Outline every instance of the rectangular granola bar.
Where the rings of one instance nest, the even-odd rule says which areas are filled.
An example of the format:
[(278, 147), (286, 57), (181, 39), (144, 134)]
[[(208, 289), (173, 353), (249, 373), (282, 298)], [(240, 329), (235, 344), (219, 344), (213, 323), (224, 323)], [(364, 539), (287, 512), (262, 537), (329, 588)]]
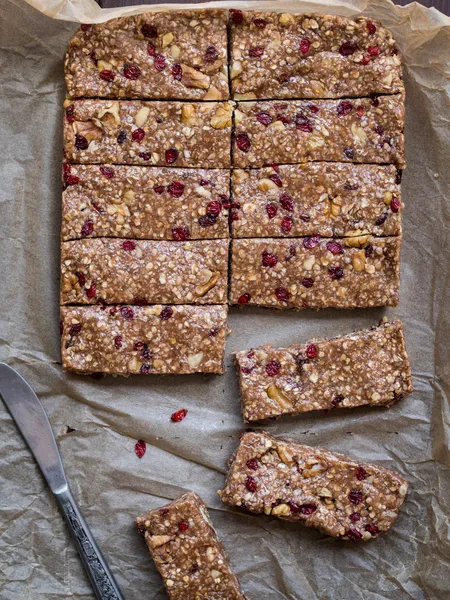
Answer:
[(148, 548), (158, 570), (163, 579), (166, 591), (170, 600), (245, 600), (237, 579), (233, 572), (227, 555), (210, 519), (206, 505), (196, 493), (189, 492), (163, 507), (144, 514), (136, 519), (136, 525), (144, 535)]
[(330, 339), (313, 339), (304, 344), (295, 344), (287, 348), (274, 348), (270, 345), (236, 353), (236, 361), (244, 420), (248, 422), (322, 409), (351, 408), (364, 405), (375, 406), (389, 406), (413, 391), (410, 365), (406, 351), (402, 323), (397, 321), (383, 323), (372, 329)]
[(380, 238), (364, 236), (328, 240), (314, 236), (300, 239), (252, 239), (232, 240), (230, 303), (285, 308), (348, 308), (382, 306), (396, 306), (398, 302), (399, 272), (399, 261), (401, 237), (390, 237)]
[(108, 304), (221, 304), (227, 302), (228, 252), (228, 240), (198, 241), (166, 241), (124, 240), (108, 238), (95, 238), (62, 242), (61, 271), (61, 304), (96, 304), (100, 302)]
[(398, 92), (403, 90), (401, 60), (391, 33), (378, 22), (364, 17), (353, 20), (340, 16), (330, 15), (232, 11), (231, 20), (232, 89), (235, 99), (322, 98), (357, 97)]
[(325, 162), (310, 162), (299, 165), (284, 165), (247, 170), (235, 169), (232, 176), (233, 199), (237, 208), (233, 210), (232, 233), (234, 238), (259, 237), (299, 237), (317, 234), (326, 237), (340, 237), (367, 234), (386, 236), (400, 235), (401, 229), (401, 200), (400, 183), (401, 173), (392, 165), (368, 165)]
[(62, 349), (62, 365), (66, 369), (80, 373), (100, 372), (124, 375), (133, 374), (166, 374), (223, 373), (225, 344), (227, 333), (227, 306), (172, 306), (155, 305), (151, 306), (73, 306), (61, 307)]
[(407, 492), (408, 484), (398, 473), (373, 464), (362, 464), (345, 456), (323, 449), (315, 448), (273, 437), (263, 431), (242, 433), (240, 444), (235, 455), (231, 457), (230, 466), (225, 488), (218, 492), (223, 503), (244, 508), (253, 513), (271, 515), (290, 521), (300, 522), (310, 527), (316, 528), (329, 535), (355, 541), (368, 540), (390, 529), (394, 523)]
[(258, 167), (274, 164), (290, 164), (311, 161), (328, 161), (366, 163), (393, 163), (402, 168), (404, 164), (404, 93), (387, 96), (341, 100), (289, 101), (281, 102), (277, 101), (239, 102), (235, 114), (235, 129), (233, 163), (236, 167)]
[(181, 11), (150, 12), (140, 15), (114, 19), (97, 25), (83, 25), (69, 43), (65, 62), (66, 84), (69, 96), (80, 97), (175, 99), (214, 100), (227, 99), (229, 95), (227, 57), (227, 16), (224, 10)]
[(229, 103), (208, 102), (204, 103), (161, 102), (94, 100), (65, 101), (64, 138), (64, 148), (67, 162), (90, 164), (105, 163), (204, 168), (228, 168), (230, 163), (232, 108)]
[(64, 181), (66, 186), (63, 195), (62, 237), (64, 241), (85, 237), (131, 237), (135, 239), (172, 239), (180, 226), (188, 230), (190, 239), (228, 238), (229, 174), (228, 170), (207, 170), (115, 165), (72, 165), (65, 163), (64, 168)]

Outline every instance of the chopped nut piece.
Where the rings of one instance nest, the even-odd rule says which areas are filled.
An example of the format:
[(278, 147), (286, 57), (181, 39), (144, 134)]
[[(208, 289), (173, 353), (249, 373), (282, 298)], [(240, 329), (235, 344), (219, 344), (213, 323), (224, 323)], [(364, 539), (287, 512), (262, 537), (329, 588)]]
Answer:
[(187, 65), (183, 64), (181, 65), (182, 71), (182, 83), (188, 87), (203, 89), (208, 89), (210, 86), (210, 78), (206, 74)]

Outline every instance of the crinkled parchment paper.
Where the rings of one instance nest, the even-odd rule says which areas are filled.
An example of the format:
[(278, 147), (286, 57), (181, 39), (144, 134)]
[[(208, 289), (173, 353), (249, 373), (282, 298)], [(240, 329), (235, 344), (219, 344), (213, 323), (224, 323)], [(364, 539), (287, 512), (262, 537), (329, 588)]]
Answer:
[[(407, 93), (406, 151), (408, 164), (403, 187), (405, 204), (400, 306), (389, 310), (274, 312), (262, 309), (230, 310), (231, 333), (227, 348), (227, 373), (223, 376), (143, 377), (94, 379), (61, 372), (58, 325), (59, 247), (61, 196), (60, 173), (62, 144), (63, 60), (65, 47), (77, 26), (71, 21), (104, 20), (113, 16), (142, 12), (144, 8), (100, 10), (93, 0), (29, 0), (41, 13), (20, 0), (2, 0), (0, 18), (1, 140), (0, 357), (27, 378), (43, 401), (56, 435), (73, 491), (128, 600), (164, 600), (162, 585), (132, 518), (192, 488), (205, 499), (245, 591), (254, 600), (317, 600), (446, 599), (450, 597), (449, 488), (449, 462), (450, 309), (449, 305), (450, 141), (450, 19), (414, 3), (401, 9), (387, 0), (341, 2), (259, 2), (259, 7), (373, 16), (392, 29), (404, 56)], [(397, 469), (410, 481), (411, 491), (393, 531), (368, 544), (344, 543), (303, 527), (260, 516), (247, 516), (221, 506), (215, 491), (223, 486), (227, 458), (237, 445), (239, 432), (243, 429), (231, 351), (269, 342), (280, 346), (305, 341), (312, 336), (332, 336), (375, 325), (383, 314), (404, 320), (416, 392), (389, 410), (367, 408), (314, 413), (268, 423), (268, 431)], [(66, 529), (39, 472), (5, 408), (0, 401), (0, 597), (4, 600), (93, 599), (92, 593)], [(184, 406), (189, 412), (184, 422), (173, 425), (169, 414)], [(147, 454), (139, 461), (133, 450), (137, 439), (147, 440)]]

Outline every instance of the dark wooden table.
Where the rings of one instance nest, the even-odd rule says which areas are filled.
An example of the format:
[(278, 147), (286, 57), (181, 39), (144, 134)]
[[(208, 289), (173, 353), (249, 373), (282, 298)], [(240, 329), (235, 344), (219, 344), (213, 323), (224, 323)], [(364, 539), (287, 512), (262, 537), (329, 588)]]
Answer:
[[(108, 8), (122, 6), (136, 5), (145, 3), (150, 4), (157, 3), (150, 0), (97, 0), (98, 4), (103, 8)], [(420, 3), (427, 7), (433, 7), (447, 15), (450, 15), (450, 0), (420, 0)], [(189, 4), (189, 0), (165, 0), (165, 3), (169, 4), (173, 2), (182, 2)], [(410, 0), (394, 0), (396, 4), (403, 5), (409, 4)]]

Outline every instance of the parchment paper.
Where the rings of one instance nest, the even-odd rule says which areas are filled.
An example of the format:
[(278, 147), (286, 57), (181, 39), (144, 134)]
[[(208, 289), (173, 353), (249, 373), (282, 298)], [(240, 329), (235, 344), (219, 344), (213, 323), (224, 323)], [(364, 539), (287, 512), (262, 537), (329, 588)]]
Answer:
[[(1, 135), (0, 174), (0, 262), (1, 268), (0, 357), (25, 376), (42, 399), (55, 432), (72, 489), (128, 600), (163, 600), (165, 596), (160, 579), (132, 522), (135, 516), (192, 488), (204, 498), (246, 593), (253, 600), (317, 600), (445, 599), (450, 597), (449, 488), (449, 435), (450, 335), (449, 278), (450, 244), (449, 159), (450, 19), (414, 3), (402, 9), (385, 0), (342, 2), (258, 2), (259, 7), (373, 16), (392, 29), (403, 53), (407, 91), (406, 151), (408, 167), (404, 174), (403, 193), (405, 201), (400, 306), (391, 310), (275, 312), (263, 309), (231, 310), (230, 325), (233, 330), (227, 346), (227, 373), (223, 376), (143, 377), (94, 379), (61, 372), (58, 327), (59, 246), (61, 198), (60, 173), (62, 143), (63, 59), (66, 44), (77, 27), (66, 20), (98, 21), (151, 8), (100, 10), (93, 0), (29, 0), (43, 12), (67, 22), (51, 19), (19, 0), (2, 0), (0, 19)], [(243, 427), (231, 351), (270, 342), (278, 346), (305, 341), (312, 336), (332, 336), (375, 325), (383, 314), (403, 319), (414, 377), (415, 393), (388, 410), (366, 408), (313, 413), (268, 424), (268, 431), (398, 469), (409, 481), (412, 489), (393, 531), (368, 544), (344, 543), (303, 527), (260, 516), (246, 516), (223, 507), (214, 492), (223, 486), (227, 458), (236, 446)], [(0, 597), (4, 600), (93, 599), (92, 593), (63, 522), (35, 464), (4, 407), (0, 401)], [(169, 414), (184, 406), (189, 412), (184, 422), (173, 425)], [(147, 454), (139, 461), (133, 450), (137, 439), (147, 440)], [(245, 6), (238, 3), (213, 2), (213, 6)]]

